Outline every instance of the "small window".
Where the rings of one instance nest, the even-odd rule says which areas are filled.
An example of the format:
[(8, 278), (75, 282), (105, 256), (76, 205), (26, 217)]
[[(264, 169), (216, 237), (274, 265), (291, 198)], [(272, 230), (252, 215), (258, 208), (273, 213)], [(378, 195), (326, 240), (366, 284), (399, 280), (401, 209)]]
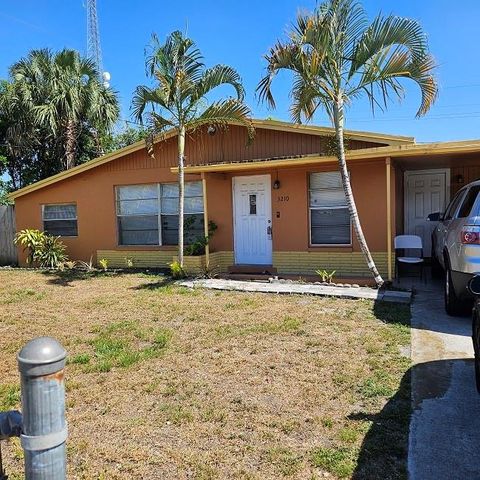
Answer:
[(43, 205), (43, 230), (47, 233), (51, 235), (57, 236), (74, 237), (78, 235), (77, 216), (77, 208), (75, 204), (53, 204), (51, 205)]
[(461, 206), (458, 214), (458, 218), (464, 218), (470, 216), (474, 204), (480, 190), (480, 186), (477, 185), (470, 188)]
[(351, 223), (349, 210), (345, 194), (343, 189), (340, 172), (310, 173), (309, 198), (310, 220), (310, 236), (312, 245), (347, 245), (351, 244)]

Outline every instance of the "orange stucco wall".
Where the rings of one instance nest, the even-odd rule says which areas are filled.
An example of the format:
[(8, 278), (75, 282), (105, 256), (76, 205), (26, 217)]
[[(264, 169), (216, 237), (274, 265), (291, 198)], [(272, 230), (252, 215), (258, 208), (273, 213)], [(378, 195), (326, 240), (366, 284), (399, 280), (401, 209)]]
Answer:
[[(115, 185), (177, 181), (168, 167), (150, 167), (129, 169), (128, 165), (134, 160), (127, 158), (88, 171), (16, 199), (16, 213), (17, 229), (32, 228), (42, 229), (41, 204), (62, 203), (77, 203), (78, 237), (62, 239), (68, 248), (69, 258), (87, 260), (99, 250), (122, 250), (127, 256), (129, 250), (174, 250), (176, 247), (118, 247), (115, 207)], [(308, 172), (336, 170), (336, 164), (316, 168), (292, 168), (276, 170), (246, 171), (241, 175), (270, 174), (273, 182), (278, 177), (282, 187), (272, 193), (273, 251), (304, 251), (353, 252), (360, 251), (354, 233), (352, 246), (343, 247), (309, 247), (308, 194)], [(366, 237), (372, 251), (386, 251), (386, 179), (384, 160), (373, 162), (366, 162), (349, 166), (353, 190)], [(209, 218), (219, 226), (212, 240), (211, 251), (233, 251), (232, 187), (233, 174), (208, 174), (206, 178)], [(186, 180), (199, 180), (199, 175), (187, 175)], [(22, 263), (24, 256), (19, 252)]]
[[(310, 247), (309, 242), (308, 179), (309, 172), (331, 171), (337, 169), (336, 164), (314, 168), (289, 168), (277, 170), (245, 171), (240, 175), (271, 174), (272, 182), (278, 178), (281, 184), (280, 190), (272, 190), (273, 251), (360, 251), (354, 232), (352, 232), (353, 241), (351, 246), (331, 247)], [(365, 235), (372, 251), (386, 251), (386, 172), (384, 160), (349, 166), (352, 186)], [(232, 177), (237, 174), (207, 174), (207, 192), (209, 216), (219, 227), (212, 241), (212, 250), (233, 250), (232, 185)]]
[[(78, 238), (63, 238), (70, 258), (87, 260), (93, 255), (94, 261), (97, 250), (123, 252), (145, 250), (169, 250), (174, 253), (176, 247), (118, 247), (115, 205), (115, 186), (133, 184), (175, 182), (177, 177), (169, 169), (176, 165), (176, 138), (155, 146), (155, 158), (150, 158), (144, 149), (19, 197), (15, 200), (16, 222), (17, 230), (28, 228), (43, 229), (41, 214), (43, 204), (66, 203), (76, 203), (78, 219)], [(240, 162), (250, 159), (269, 158), (278, 156), (326, 152), (327, 138), (312, 135), (257, 129), (256, 139), (250, 147), (246, 145), (244, 128), (232, 127), (225, 132), (218, 132), (213, 136), (198, 133), (188, 137), (186, 152), (187, 165), (224, 162)], [(337, 164), (314, 168), (285, 168), (273, 170), (242, 171), (241, 175), (270, 174), (273, 182), (278, 176), (282, 187), (272, 193), (273, 252), (358, 252), (359, 248), (354, 233), (352, 246), (332, 247), (309, 247), (308, 172), (337, 170)], [(365, 234), (372, 252), (386, 252), (386, 177), (385, 160), (349, 164), (352, 185)], [(211, 243), (211, 251), (233, 252), (232, 184), (233, 174), (211, 174), (206, 175), (209, 218), (217, 223), (218, 229)], [(350, 141), (350, 149), (365, 148), (378, 145), (365, 142)], [(200, 175), (187, 175), (186, 180), (200, 180)], [(20, 264), (25, 262), (23, 252), (19, 251)]]

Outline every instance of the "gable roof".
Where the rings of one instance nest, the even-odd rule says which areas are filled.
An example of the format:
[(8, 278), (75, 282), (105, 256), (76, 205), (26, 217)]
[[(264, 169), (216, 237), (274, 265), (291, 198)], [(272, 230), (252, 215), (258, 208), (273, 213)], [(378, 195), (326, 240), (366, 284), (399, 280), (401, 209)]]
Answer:
[[(121, 149), (91, 160), (87, 162), (37, 182), (15, 191), (9, 195), (9, 199), (14, 199), (81, 173), (113, 161), (131, 153), (138, 151), (145, 148), (145, 141), (141, 140)], [(322, 136), (332, 135), (335, 131), (332, 127), (328, 127), (298, 124), (268, 119), (267, 120), (253, 119), (252, 121), (255, 128)], [(391, 146), (414, 144), (415, 138), (411, 137), (352, 130), (345, 130), (344, 133), (350, 139), (383, 144)], [(172, 129), (163, 137), (162, 141), (175, 136), (177, 132)], [(162, 140), (156, 139), (154, 143), (157, 143)]]

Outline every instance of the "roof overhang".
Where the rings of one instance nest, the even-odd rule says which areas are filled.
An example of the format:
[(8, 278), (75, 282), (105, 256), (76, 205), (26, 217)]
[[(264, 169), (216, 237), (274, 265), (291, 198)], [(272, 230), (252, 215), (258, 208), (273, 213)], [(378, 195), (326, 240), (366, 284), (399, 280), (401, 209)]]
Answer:
[[(83, 164), (62, 172), (11, 193), (8, 198), (14, 199), (68, 178), (110, 162), (115, 160), (123, 156), (140, 150), (145, 148), (145, 141), (142, 140), (131, 145), (113, 152), (91, 160)], [(335, 130), (330, 127), (296, 124), (273, 120), (269, 120), (251, 119), (255, 128), (288, 132), (293, 132), (320, 136), (333, 135)], [(376, 143), (384, 143), (390, 145), (406, 145), (413, 144), (414, 138), (410, 137), (368, 132), (349, 130), (345, 130), (345, 136), (351, 139)], [(176, 136), (176, 131), (172, 129), (162, 136), (155, 138), (154, 144)], [(235, 121), (230, 124), (235, 125)]]
[[(480, 140), (471, 140), (473, 141), (453, 142), (442, 142), (423, 144), (414, 144), (372, 148), (348, 151), (345, 156), (348, 162), (380, 159), (385, 158), (395, 159), (427, 156), (432, 155), (446, 155), (475, 153), (480, 152)], [(256, 169), (291, 167), (326, 164), (336, 162), (337, 158), (333, 156), (313, 155), (308, 155), (301, 157), (295, 157), (276, 159), (260, 159), (251, 161), (231, 163), (224, 163), (194, 166), (185, 166), (185, 173), (194, 174), (213, 172), (230, 172), (245, 171)], [(171, 171), (175, 173), (178, 172), (178, 167), (172, 167)]]

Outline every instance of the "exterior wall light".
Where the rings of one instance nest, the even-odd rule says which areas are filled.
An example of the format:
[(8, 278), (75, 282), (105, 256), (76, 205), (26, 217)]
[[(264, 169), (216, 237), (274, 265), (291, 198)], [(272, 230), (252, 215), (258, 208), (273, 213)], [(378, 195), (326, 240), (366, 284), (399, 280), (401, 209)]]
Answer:
[(278, 189), (280, 188), (280, 184), (281, 185), (279, 180), (277, 178), (273, 184), (273, 189), (277, 190)]

